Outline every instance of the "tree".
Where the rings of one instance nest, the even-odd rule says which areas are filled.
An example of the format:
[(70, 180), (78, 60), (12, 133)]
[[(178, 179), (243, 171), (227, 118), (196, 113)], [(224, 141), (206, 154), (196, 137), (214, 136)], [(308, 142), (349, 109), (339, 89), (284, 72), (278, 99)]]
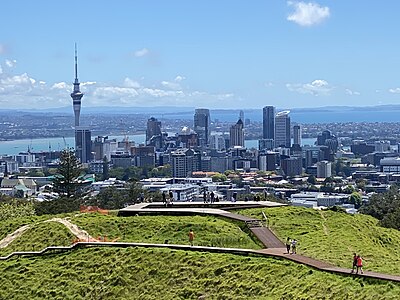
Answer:
[(307, 182), (311, 184), (311, 185), (315, 185), (317, 183), (316, 178), (314, 175), (310, 175), (307, 180)]
[(225, 182), (227, 180), (227, 176), (225, 174), (217, 173), (212, 176), (212, 181), (215, 182)]
[(81, 182), (78, 177), (81, 175), (82, 171), (81, 165), (74, 152), (72, 149), (67, 148), (62, 151), (60, 155), (60, 163), (59, 163), (56, 175), (54, 177), (53, 183), (54, 191), (67, 198), (76, 197), (79, 195), (79, 191), (81, 187)]
[(362, 198), (361, 195), (357, 192), (353, 192), (349, 197), (349, 202), (350, 204), (354, 204), (356, 209), (360, 207), (362, 202)]

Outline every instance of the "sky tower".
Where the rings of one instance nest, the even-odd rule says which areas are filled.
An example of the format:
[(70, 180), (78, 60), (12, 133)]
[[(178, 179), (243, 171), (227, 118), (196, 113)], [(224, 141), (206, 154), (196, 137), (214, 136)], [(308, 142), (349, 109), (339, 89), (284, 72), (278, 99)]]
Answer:
[(80, 113), (81, 105), (81, 100), (83, 96), (83, 94), (80, 90), (80, 84), (78, 79), (77, 56), (77, 46), (75, 42), (75, 75), (74, 88), (72, 94), (71, 92), (71, 97), (73, 100), (73, 107), (75, 118), (75, 127), (79, 126)]

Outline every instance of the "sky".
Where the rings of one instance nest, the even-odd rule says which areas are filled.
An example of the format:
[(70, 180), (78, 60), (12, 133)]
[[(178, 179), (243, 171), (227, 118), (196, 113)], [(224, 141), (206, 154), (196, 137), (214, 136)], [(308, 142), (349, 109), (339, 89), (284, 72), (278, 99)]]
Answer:
[(52, 108), (73, 105), (70, 96), (74, 79), (74, 43), (78, 45), (78, 75), (83, 93), (82, 108), (92, 106), (118, 106), (141, 107), (164, 106), (222, 108), (259, 108), (268, 105), (289, 109), (293, 108), (335, 106), (370, 106), (400, 103), (400, 41), (398, 37), (400, 0), (307, 1), (253, 0), (204, 0), (200, 1), (180, 0), (144, 0), (28, 1), (3, 1), (1, 6), (0, 29), (0, 108)]

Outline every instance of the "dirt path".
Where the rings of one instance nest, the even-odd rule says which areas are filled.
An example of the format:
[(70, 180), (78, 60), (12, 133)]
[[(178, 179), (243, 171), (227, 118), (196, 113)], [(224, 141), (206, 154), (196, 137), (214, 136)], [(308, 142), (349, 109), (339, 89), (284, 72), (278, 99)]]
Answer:
[(7, 236), (0, 241), (0, 248), (4, 248), (6, 247), (16, 239), (21, 236), (24, 232), (30, 228), (30, 226), (28, 225), (26, 225), (19, 228), (12, 233), (7, 235)]
[(326, 219), (322, 211), (319, 211), (319, 213), (322, 219), (323, 219), (322, 223), (323, 229), (325, 235), (328, 235), (328, 230), (325, 224), (326, 223)]
[(71, 223), (69, 220), (60, 218), (55, 218), (51, 219), (44, 222), (58, 222), (62, 224), (68, 228), (74, 236), (75, 235), (78, 239), (82, 240), (91, 241), (95, 241), (95, 239), (91, 236), (88, 233), (88, 232), (80, 228), (75, 224)]

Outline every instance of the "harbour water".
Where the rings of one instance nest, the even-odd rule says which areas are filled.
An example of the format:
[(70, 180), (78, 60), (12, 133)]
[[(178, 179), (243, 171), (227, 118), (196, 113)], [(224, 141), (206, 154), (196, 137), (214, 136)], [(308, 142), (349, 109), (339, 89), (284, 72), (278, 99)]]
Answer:
[[(0, 141), (0, 155), (8, 154), (9, 155), (15, 155), (21, 152), (25, 152), (29, 149), (34, 152), (49, 151), (49, 150), (54, 151), (61, 150), (67, 147), (74, 147), (74, 137), (66, 137), (64, 138), (60, 137), (58, 138), (52, 138), (30, 139), (15, 140), (9, 141)], [(138, 134), (134, 135), (128, 136), (128, 139), (135, 142), (137, 144), (143, 144), (145, 141), (145, 134)], [(258, 148), (258, 140), (246, 140), (244, 145), (248, 148)], [(305, 139), (302, 139), (302, 145), (313, 145), (316, 139), (314, 138), (309, 138)], [(117, 141), (122, 141), (125, 137), (125, 135), (118, 135), (114, 136), (109, 136), (109, 139), (117, 138)]]

